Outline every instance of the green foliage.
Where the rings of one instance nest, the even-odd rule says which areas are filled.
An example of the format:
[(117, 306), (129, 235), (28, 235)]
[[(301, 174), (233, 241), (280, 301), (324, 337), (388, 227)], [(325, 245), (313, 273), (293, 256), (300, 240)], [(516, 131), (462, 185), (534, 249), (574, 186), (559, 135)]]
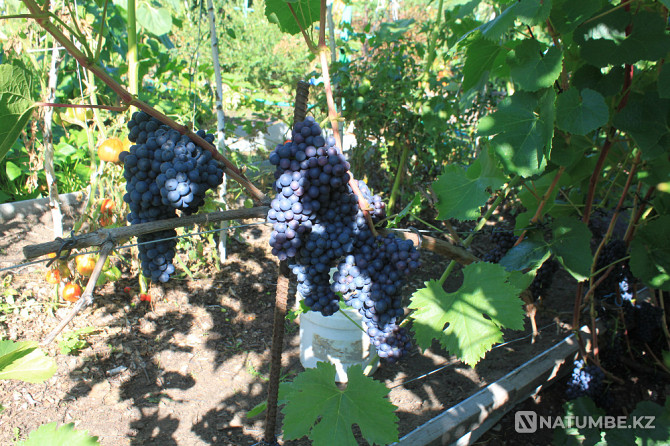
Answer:
[(670, 291), (670, 230), (670, 215), (665, 215), (657, 220), (649, 222), (638, 230), (637, 235), (631, 246), (631, 268), (636, 277), (637, 277), (650, 287)]
[(0, 117), (0, 160), (2, 160), (14, 143), (32, 115), (36, 95), (32, 73), (20, 62), (17, 61), (0, 65)]
[(291, 1), (279, 0), (266, 0), (265, 5), (265, 14), (267, 18), (271, 23), (275, 23), (282, 31), (294, 35), (300, 33), (300, 29), (307, 29), (315, 22), (319, 20), (320, 10), (321, 5), (320, 0), (295, 0)]
[(51, 377), (56, 371), (57, 367), (55, 361), (47, 356), (37, 347), (37, 343), (32, 341), (16, 342), (6, 340), (4, 341), (0, 340), (0, 379), (11, 379), (20, 380), (33, 383), (41, 382)]
[(480, 207), (484, 205), (490, 196), (489, 189), (498, 190), (504, 183), (504, 178), (497, 166), (495, 161), (488, 151), (482, 151), (479, 157), (466, 169), (454, 164), (447, 166), (442, 174), (432, 185), (433, 190), (438, 199), (436, 206), (438, 213), (438, 219), (455, 218), (461, 220), (472, 220), (480, 216)]
[(523, 303), (519, 297), (522, 289), (516, 288), (510, 281), (510, 274), (499, 265), (486, 263), (473, 263), (463, 269), (464, 278), (463, 283), (457, 291), (450, 293), (444, 291), (440, 282), (433, 280), (425, 283), (426, 287), (418, 290), (414, 293), (409, 308), (416, 311), (411, 315), (414, 320), (413, 327), (417, 344), (423, 348), (429, 348), (433, 338), (438, 339), (443, 347), (467, 364), (473, 366), (482, 358), (492, 345), (502, 340), (501, 328), (523, 329)]
[(68, 423), (59, 427), (57, 422), (53, 422), (42, 426), (30, 433), (27, 440), (15, 443), (15, 446), (99, 446), (98, 437), (90, 436), (87, 431), (78, 431), (74, 429), (74, 423)]
[(592, 235), (587, 225), (580, 221), (567, 217), (561, 217), (555, 219), (552, 225), (553, 240), (551, 244), (551, 250), (562, 265), (573, 277), (579, 281), (586, 280), (590, 275), (590, 269), (593, 262), (593, 257), (590, 250), (590, 242)]
[[(596, 406), (594, 402), (587, 396), (564, 403), (565, 414), (562, 425), (558, 425), (554, 432), (554, 445), (559, 446), (586, 445), (600, 446), (611, 445), (631, 445), (646, 446), (667, 445), (670, 440), (670, 402), (666, 402), (665, 408), (651, 401), (642, 401), (638, 403), (634, 411), (626, 418), (622, 428), (605, 428), (603, 419), (605, 412)], [(610, 420), (618, 423), (623, 420), (611, 416)], [(579, 417), (579, 425), (584, 427), (578, 427), (574, 417)], [(599, 421), (601, 423), (600, 427), (593, 425)]]
[(286, 441), (308, 436), (315, 446), (331, 446), (358, 445), (351, 430), (352, 424), (357, 424), (364, 439), (373, 444), (388, 444), (398, 440), (397, 417), (394, 413), (395, 407), (385, 398), (389, 391), (384, 385), (363, 374), (362, 368), (357, 364), (347, 369), (348, 382), (345, 390), (341, 390), (335, 383), (335, 367), (331, 364), (319, 362), (316, 368), (307, 370), (299, 374), (291, 383), (281, 383), (279, 397), (284, 406), (283, 436)]
[(81, 350), (89, 346), (88, 342), (85, 339), (87, 335), (96, 331), (97, 330), (93, 327), (88, 326), (74, 331), (66, 332), (62, 334), (62, 340), (58, 344), (61, 354), (72, 355), (78, 355)]
[(489, 142), (507, 171), (524, 177), (528, 177), (542, 173), (546, 167), (546, 160), (545, 156), (551, 146), (555, 113), (553, 106), (555, 95), (552, 89), (547, 89), (535, 94), (517, 91), (513, 96), (504, 100), (499, 106), (497, 111), (483, 118), (480, 122), (478, 130), (480, 135), (493, 137)]

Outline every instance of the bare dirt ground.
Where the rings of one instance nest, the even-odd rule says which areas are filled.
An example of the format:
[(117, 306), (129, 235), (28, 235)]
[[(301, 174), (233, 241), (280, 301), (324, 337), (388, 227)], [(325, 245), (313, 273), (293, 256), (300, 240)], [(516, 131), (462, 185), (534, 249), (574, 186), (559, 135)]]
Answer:
[[(77, 356), (60, 353), (57, 340), (44, 349), (58, 362), (58, 373), (42, 384), (30, 384), (17, 381), (0, 381), (0, 403), (6, 408), (0, 415), (0, 444), (12, 444), (42, 424), (54, 421), (61, 423), (74, 422), (76, 427), (99, 437), (102, 445), (254, 445), (263, 437), (264, 415), (247, 419), (246, 413), (266, 398), (277, 265), (267, 246), (268, 227), (260, 225), (242, 229), (238, 239), (229, 238), (229, 257), (219, 271), (210, 266), (200, 278), (177, 277), (162, 288), (152, 288), (153, 304), (138, 301), (137, 278), (122, 263), (123, 279), (98, 289), (93, 307), (80, 314), (65, 331), (94, 326), (96, 331), (86, 338), (90, 345)], [(545, 328), (539, 341), (531, 345), (529, 323), (525, 332), (507, 332), (504, 339), (518, 341), (493, 350), (474, 370), (456, 360), (437, 346), (423, 352), (417, 351), (397, 364), (382, 366), (373, 376), (391, 388), (389, 398), (398, 408), (400, 435), (404, 435), (559, 341), (567, 334), (555, 322), (555, 318), (567, 319), (572, 300), (572, 282), (562, 272), (538, 316), (538, 325)], [(0, 339), (41, 340), (69, 310), (72, 304), (53, 301), (53, 286), (44, 282), (44, 263), (0, 273), (4, 290), (16, 289), (15, 306), (0, 315)], [(0, 269), (22, 262), (22, 246), (53, 240), (49, 215), (38, 217), (30, 216), (10, 221), (0, 227)], [(284, 372), (289, 380), (300, 371), (298, 324), (287, 320), (283, 360)], [(412, 278), (411, 290), (442, 273), (448, 260), (425, 251), (421, 271)], [(281, 444), (301, 445), (310, 443), (305, 439)], [(126, 286), (133, 288), (132, 296), (123, 291)]]

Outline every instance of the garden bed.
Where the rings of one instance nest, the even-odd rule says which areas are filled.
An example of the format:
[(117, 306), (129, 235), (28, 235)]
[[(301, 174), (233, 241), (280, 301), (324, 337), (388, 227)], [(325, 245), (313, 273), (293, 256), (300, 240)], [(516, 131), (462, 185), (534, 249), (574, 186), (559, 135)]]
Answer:
[[(277, 265), (267, 246), (268, 226), (262, 225), (243, 228), (238, 239), (230, 238), (229, 259), (218, 271), (210, 265), (200, 278), (171, 280), (165, 287), (152, 289), (153, 304), (138, 301), (137, 281), (125, 269), (123, 279), (100, 288), (92, 308), (77, 316), (66, 332), (90, 326), (97, 330), (86, 338), (90, 345), (77, 356), (60, 354), (57, 341), (45, 348), (58, 362), (58, 373), (44, 384), (29, 384), (11, 381), (0, 383), (0, 400), (6, 409), (0, 416), (1, 425), (10, 427), (0, 432), (0, 443), (5, 444), (50, 421), (69, 422), (100, 437), (102, 445), (139, 444), (254, 444), (263, 436), (263, 416), (247, 419), (246, 412), (265, 399)], [(572, 301), (571, 282), (563, 275), (546, 299), (546, 308), (538, 313), (538, 326), (545, 329), (535, 344), (530, 344), (530, 322), (524, 332), (507, 332), (506, 340), (516, 340), (492, 350), (475, 370), (453, 358), (436, 345), (421, 354), (417, 351), (396, 365), (383, 365), (373, 376), (391, 388), (390, 399), (398, 408), (401, 437), (562, 340), (570, 327), (555, 322), (568, 315)], [(15, 302), (24, 306), (1, 316), (0, 335), (15, 340), (41, 340), (57, 323), (71, 304), (53, 303), (53, 288), (44, 281), (44, 265), (36, 265), (5, 273), (5, 290), (16, 289)], [(20, 262), (22, 246), (52, 240), (47, 216), (29, 221), (27, 227), (14, 220), (7, 223), (13, 232), (3, 229), (1, 268)], [(302, 370), (299, 360), (299, 342), (296, 322), (287, 322), (283, 363), (288, 379)], [(413, 279), (413, 288), (441, 274), (446, 259), (424, 251), (423, 266)], [(133, 288), (131, 296), (123, 290), (126, 286)], [(305, 440), (285, 444), (309, 444)]]

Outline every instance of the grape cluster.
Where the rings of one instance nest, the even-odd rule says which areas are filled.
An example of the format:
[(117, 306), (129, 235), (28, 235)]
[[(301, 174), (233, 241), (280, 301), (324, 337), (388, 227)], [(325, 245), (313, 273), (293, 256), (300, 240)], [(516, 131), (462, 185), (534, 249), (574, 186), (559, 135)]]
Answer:
[(558, 268), (558, 262), (552, 258), (544, 262), (541, 267), (537, 270), (536, 275), (529, 288), (533, 298), (535, 300), (544, 295), (545, 291), (550, 288), (554, 275)]
[(604, 389), (604, 374), (601, 368), (594, 365), (585, 365), (584, 360), (580, 359), (574, 362), (574, 366), (572, 374), (568, 382), (566, 393), (568, 399), (575, 399), (584, 396), (591, 397), (595, 401)]
[(496, 231), (492, 233), (491, 241), (496, 246), (484, 256), (482, 260), (491, 263), (498, 263), (514, 245), (518, 237), (516, 237), (512, 231)]
[[(631, 296), (630, 289), (633, 282), (633, 277), (627, 261), (617, 263), (610, 273), (596, 289), (596, 297), (605, 298), (613, 295), (618, 296), (625, 300), (630, 300)], [(625, 242), (619, 239), (614, 239), (604, 246), (598, 258), (596, 265), (596, 270), (600, 270), (619, 260), (627, 255), (627, 248)], [(601, 276), (599, 275), (596, 280)]]
[[(128, 139), (136, 144), (131, 146), (128, 152), (121, 152), (120, 159), (124, 165), (124, 177), (127, 181), (124, 199), (131, 209), (126, 219), (132, 224), (136, 224), (177, 217), (176, 209), (188, 214), (194, 213), (203, 204), (206, 191), (222, 183), (223, 179), (223, 170), (209, 152), (197, 146), (187, 137), (161, 123), (144, 112), (140, 111), (133, 114), (128, 124), (129, 131)], [(166, 230), (138, 237), (140, 258), (143, 274), (155, 281), (167, 282), (175, 270), (172, 261), (175, 255), (176, 231)], [(197, 134), (211, 143), (214, 137), (201, 130)]]
[[(392, 236), (374, 237), (358, 205), (358, 200), (350, 186), (349, 164), (338, 150), (333, 137), (323, 138), (320, 126), (309, 117), (294, 126), (291, 140), (277, 146), (270, 156), (270, 162), (276, 166), (274, 187), (276, 194), (268, 214), (268, 221), (274, 225), (270, 240), (273, 254), (281, 260), (292, 259), (291, 268), (298, 280), (297, 290), (307, 306), (327, 317), (339, 310), (339, 292), (343, 295), (346, 302), (363, 316), (365, 329), (381, 356), (390, 360), (397, 359), (411, 347), (407, 333), (396, 324), (403, 312), (400, 293), (409, 272), (420, 265), (418, 253), (411, 242), (401, 241)], [(370, 213), (374, 220), (384, 217), (384, 205), (379, 196), (373, 196), (365, 183), (358, 180), (358, 187), (371, 206)], [(337, 265), (337, 270), (331, 278), (331, 270)]]
[(626, 326), (632, 338), (643, 343), (653, 343), (662, 338), (661, 331), (662, 333), (663, 310), (645, 301), (633, 303), (625, 300), (623, 306)]
[(359, 311), (362, 316), (366, 330), (377, 350), (380, 357), (395, 360), (407, 352), (412, 347), (409, 338), (404, 329), (399, 327), (397, 322), (403, 314), (401, 290), (406, 280), (405, 276), (420, 265), (419, 256), (411, 241), (398, 239), (391, 235), (377, 237), (364, 244), (352, 255), (348, 255), (339, 265), (334, 277), (333, 291), (341, 293), (346, 304)]

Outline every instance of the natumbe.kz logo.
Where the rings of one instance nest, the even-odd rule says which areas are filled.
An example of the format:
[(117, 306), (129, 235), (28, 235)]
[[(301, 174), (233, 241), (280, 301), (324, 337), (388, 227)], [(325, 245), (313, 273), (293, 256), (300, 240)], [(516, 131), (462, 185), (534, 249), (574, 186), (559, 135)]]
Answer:
[(562, 416), (539, 416), (535, 411), (519, 411), (515, 413), (515, 430), (519, 433), (534, 433), (539, 429), (575, 428), (582, 429), (654, 429), (655, 416), (634, 416), (630, 417), (622, 416), (576, 416), (572, 415)]

